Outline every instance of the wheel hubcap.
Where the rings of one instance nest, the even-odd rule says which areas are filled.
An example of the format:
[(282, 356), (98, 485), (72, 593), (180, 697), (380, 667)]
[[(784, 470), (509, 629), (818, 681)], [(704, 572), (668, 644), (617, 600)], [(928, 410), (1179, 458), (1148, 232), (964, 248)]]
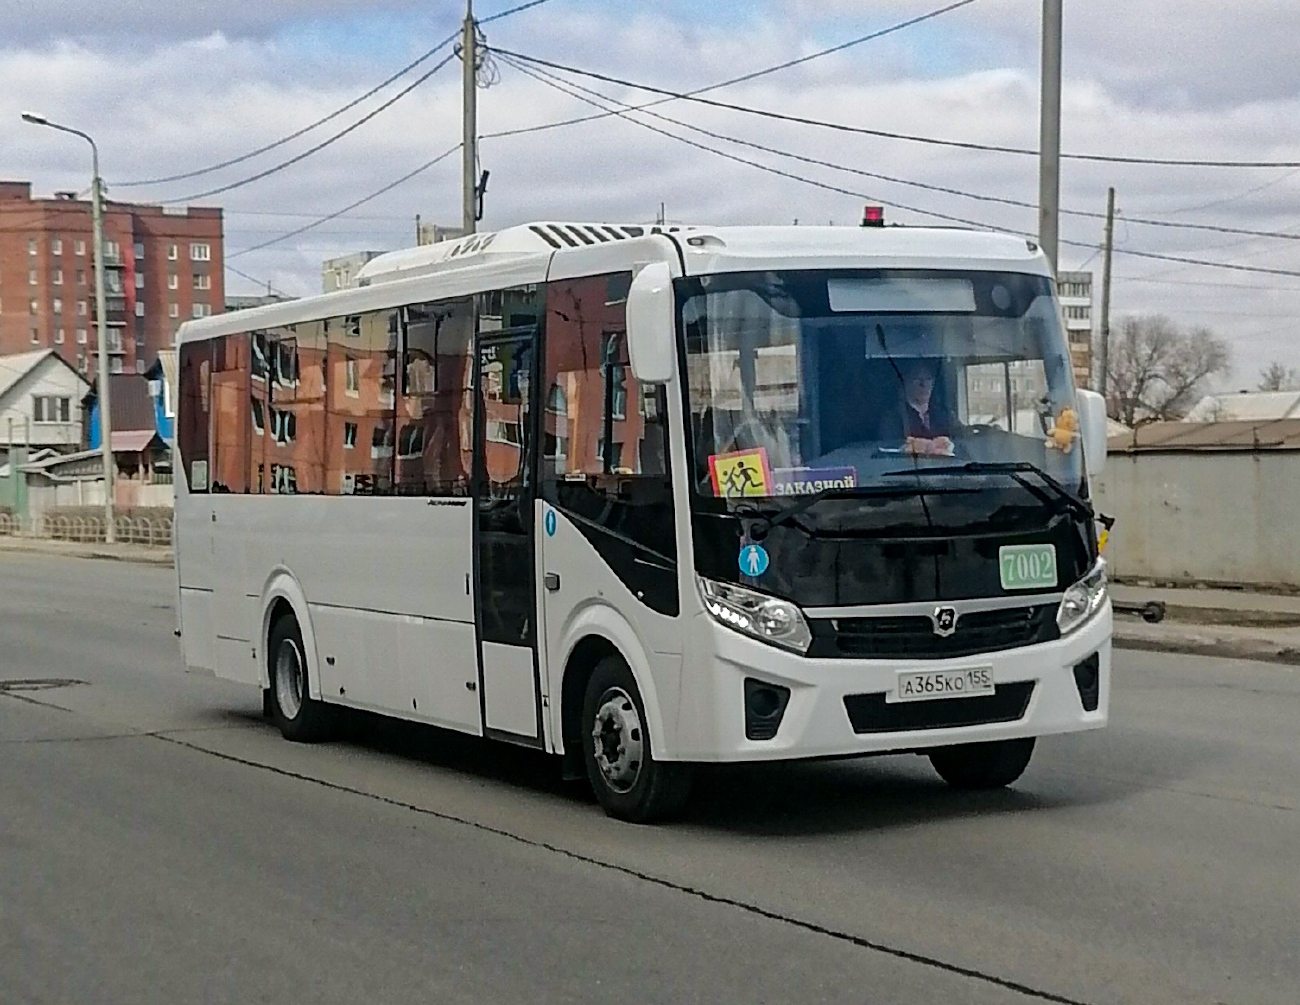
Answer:
[(277, 702), (284, 717), (291, 720), (297, 717), (302, 708), (304, 679), (299, 651), (292, 640), (286, 639), (282, 641), (276, 656), (275, 671), (275, 682)]
[(619, 688), (612, 688), (603, 695), (596, 713), (592, 731), (594, 757), (607, 786), (614, 791), (624, 793), (631, 790), (639, 777), (644, 758), (644, 734), (635, 703), (625, 691)]

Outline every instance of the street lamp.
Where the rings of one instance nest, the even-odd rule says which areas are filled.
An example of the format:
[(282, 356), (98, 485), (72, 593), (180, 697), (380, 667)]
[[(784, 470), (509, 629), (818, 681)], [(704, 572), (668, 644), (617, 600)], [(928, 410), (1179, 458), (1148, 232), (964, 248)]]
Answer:
[(101, 449), (105, 487), (104, 512), (106, 543), (111, 544), (115, 542), (114, 496), (115, 492), (115, 466), (111, 444), (111, 419), (104, 259), (103, 204), (103, 184), (100, 176), (97, 146), (91, 136), (79, 130), (56, 123), (43, 116), (22, 112), (21, 119), (30, 124), (47, 127), (80, 137), (90, 144), (92, 152), (93, 178), (92, 183), (92, 212), (96, 303), (98, 323), (98, 401)]

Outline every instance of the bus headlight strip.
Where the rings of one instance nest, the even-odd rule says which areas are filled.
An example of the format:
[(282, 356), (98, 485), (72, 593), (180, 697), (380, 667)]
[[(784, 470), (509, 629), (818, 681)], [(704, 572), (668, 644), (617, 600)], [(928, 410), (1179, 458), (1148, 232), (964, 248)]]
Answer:
[(1057, 622), (1061, 635), (1066, 636), (1087, 622), (1104, 604), (1108, 596), (1107, 566), (1105, 559), (1100, 559), (1087, 575), (1066, 591), (1058, 609)]
[(807, 652), (812, 642), (811, 630), (801, 610), (795, 604), (732, 584), (724, 584), (697, 576), (697, 586), (706, 610), (719, 623), (764, 642), (802, 654)]

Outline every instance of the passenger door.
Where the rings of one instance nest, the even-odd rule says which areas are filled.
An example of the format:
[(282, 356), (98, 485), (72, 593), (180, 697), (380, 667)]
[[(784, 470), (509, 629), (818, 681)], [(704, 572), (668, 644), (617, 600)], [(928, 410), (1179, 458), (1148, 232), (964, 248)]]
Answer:
[(536, 494), (531, 458), (533, 385), (538, 331), (535, 326), (524, 332), (480, 333), (476, 340), (474, 527), (475, 543), (475, 601), (479, 648), (479, 686), (485, 735), (536, 745), (542, 744), (536, 620), (534, 509)]

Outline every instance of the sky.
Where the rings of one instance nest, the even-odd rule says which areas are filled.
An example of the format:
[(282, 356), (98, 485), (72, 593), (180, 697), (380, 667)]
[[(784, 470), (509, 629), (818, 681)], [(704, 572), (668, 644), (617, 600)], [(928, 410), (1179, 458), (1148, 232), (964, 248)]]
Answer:
[[(225, 213), (229, 293), (252, 293), (265, 284), (295, 296), (319, 291), (322, 259), (361, 250), (388, 250), (414, 244), (415, 218), (452, 225), (460, 221), (459, 153), (329, 222), (258, 250), (250, 250), (366, 198), (455, 146), (460, 141), (460, 68), (456, 61), (334, 143), (256, 181), (194, 200), (295, 158), (368, 114), (448, 53), (444, 50), (371, 98), (292, 142), (224, 169), (166, 183), (134, 184), (210, 167), (281, 139), (349, 103), (454, 33), (465, 9), (461, 0), (144, 0), (110, 8), (85, 0), (6, 0), (0, 14), (0, 178), (31, 181), (37, 194), (89, 187), (86, 152), (76, 139), (20, 123), (20, 111), (34, 111), (94, 133), (112, 199), (220, 205)], [(866, 201), (884, 204), (890, 221), (919, 225), (941, 213), (1020, 233), (1037, 230), (1037, 211), (987, 199), (1037, 204), (1037, 158), (948, 148), (809, 127), (678, 100), (653, 110), (699, 129), (893, 180), (801, 162), (708, 137), (663, 120), (640, 120), (798, 177), (784, 177), (701, 150), (618, 117), (509, 137), (491, 135), (593, 113), (595, 109), (497, 59), (498, 80), (479, 92), (482, 167), (492, 171), (482, 227), (493, 230), (534, 219), (652, 221), (663, 203), (671, 222), (719, 224), (855, 223)], [(1286, 0), (1066, 0), (1063, 142), (1065, 152), (1173, 159), (1300, 162), (1299, 4)], [(1271, 359), (1300, 369), (1300, 277), (1176, 264), (1137, 256), (1143, 252), (1300, 273), (1300, 170), (1119, 165), (1066, 160), (1062, 175), (1063, 209), (1102, 214), (1109, 185), (1118, 191), (1114, 313), (1165, 313), (1184, 326), (1206, 326), (1230, 342), (1237, 366), (1225, 386), (1248, 387)], [(1040, 0), (977, 0), (942, 16), (826, 57), (711, 93), (716, 100), (874, 129), (1031, 150), (1038, 145)], [(945, 6), (948, 0), (623, 0), (549, 0), (483, 26), (489, 45), (626, 80), (678, 91), (695, 89), (834, 46)], [(1101, 219), (1067, 214), (1062, 223), (1061, 267), (1100, 270)], [(1290, 233), (1296, 240), (1147, 226), (1130, 218)], [(595, 79), (568, 80), (633, 104), (655, 95)], [(518, 0), (476, 0), (475, 15), (487, 20)], [(979, 194), (978, 200), (917, 185)]]

